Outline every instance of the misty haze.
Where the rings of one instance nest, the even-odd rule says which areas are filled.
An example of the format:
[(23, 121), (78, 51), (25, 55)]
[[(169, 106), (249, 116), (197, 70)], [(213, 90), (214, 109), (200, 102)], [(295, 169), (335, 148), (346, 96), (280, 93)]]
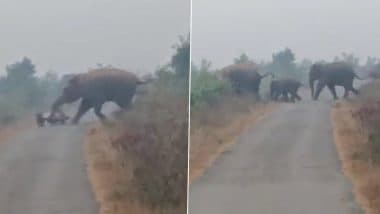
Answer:
[(380, 30), (376, 23), (380, 18), (378, 11), (380, 5), (380, 1), (330, 0), (311, 1), (299, 0), (278, 1), (272, 0), (267, 1), (255, 0), (250, 1), (246, 0), (230, 1), (207, 0), (209, 1), (193, 0), (192, 31), (192, 61), (199, 63), (202, 57), (211, 60), (214, 67), (218, 68), (231, 63), (232, 58), (244, 52), (256, 61), (265, 60), (270, 60), (273, 52), (281, 50), (287, 47), (294, 51), (298, 60), (305, 58), (313, 60), (332, 60), (334, 56), (339, 55), (343, 52), (353, 53), (364, 60), (367, 56), (380, 56)]
[(1, 38), (0, 69), (5, 69), (5, 65), (13, 63), (26, 55), (35, 63), (37, 72), (46, 72), (50, 70), (60, 73), (74, 73), (87, 71), (89, 67), (96, 67), (97, 63), (107, 65), (109, 64), (136, 72), (153, 72), (156, 67), (165, 63), (174, 51), (169, 48), (178, 40), (178, 35), (186, 35), (189, 31), (190, 16), (189, 18), (190, 2), (185, 0), (172, 0), (158, 1), (142, 0), (138, 1), (120, 0), (68, 0), (64, 1), (50, 0), (43, 0), (27, 1), (16, 0), (12, 1), (0, 1), (0, 30)]

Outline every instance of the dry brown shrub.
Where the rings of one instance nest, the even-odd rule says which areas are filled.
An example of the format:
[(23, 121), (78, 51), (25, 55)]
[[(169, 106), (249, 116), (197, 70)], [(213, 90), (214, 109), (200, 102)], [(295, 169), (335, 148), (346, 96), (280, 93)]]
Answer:
[(89, 136), (94, 140), (89, 140), (87, 148), (88, 158), (92, 164), (89, 168), (90, 175), (97, 197), (100, 202), (103, 212), (108, 214), (135, 213), (160, 214), (158, 213), (173, 214), (186, 213), (187, 192), (188, 146), (188, 96), (182, 81), (175, 79), (163, 81), (159, 80), (149, 87), (144, 95), (136, 98), (136, 101), (127, 112), (116, 112), (117, 121), (109, 122), (103, 127), (89, 130)]
[(377, 102), (366, 100), (367, 101), (353, 102), (349, 103), (345, 102), (334, 108), (332, 112), (332, 117), (334, 125), (334, 131), (335, 141), (340, 158), (343, 164), (343, 170), (353, 183), (355, 195), (358, 201), (365, 211), (370, 214), (375, 214), (380, 213), (380, 187), (379, 142), (372, 136), (378, 136), (380, 132), (378, 125), (380, 121), (380, 106)]
[[(167, 207), (181, 207), (185, 208), (187, 192), (188, 136), (187, 138), (188, 126), (188, 100), (187, 92), (181, 84), (174, 83), (168, 82), (158, 82), (145, 96), (141, 97), (131, 110), (122, 115), (120, 122), (116, 125), (114, 137), (111, 143), (122, 152), (123, 161), (126, 163), (131, 162), (133, 170), (132, 182), (139, 201), (153, 207), (161, 207), (167, 209)], [(186, 213), (185, 209), (178, 213)]]

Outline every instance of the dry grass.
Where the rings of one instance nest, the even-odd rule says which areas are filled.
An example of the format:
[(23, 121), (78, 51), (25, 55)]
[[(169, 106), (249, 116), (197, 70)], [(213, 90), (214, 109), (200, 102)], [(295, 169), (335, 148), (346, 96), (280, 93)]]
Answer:
[(380, 88), (380, 80), (374, 80), (364, 85), (360, 88), (360, 96), (359, 98), (364, 101), (371, 100), (379, 100), (380, 98), (380, 92), (379, 94)]
[(110, 130), (98, 125), (94, 126), (89, 129), (84, 146), (85, 155), (87, 163), (87, 170), (89, 178), (94, 190), (97, 202), (100, 204), (100, 214), (123, 214), (128, 213), (151, 214), (176, 213), (184, 213), (181, 211), (186, 209), (185, 204), (180, 207), (163, 209), (158, 207), (155, 208), (139, 201), (136, 196), (138, 191), (135, 187), (133, 181), (134, 168), (131, 162), (125, 162), (124, 153), (113, 146), (111, 140), (114, 133)]
[(200, 109), (191, 113), (191, 135), (190, 158), (190, 167), (189, 182), (191, 183), (203, 174), (206, 169), (210, 167), (213, 163), (222, 153), (236, 142), (236, 138), (248, 128), (260, 120), (265, 115), (273, 111), (278, 104), (274, 103), (256, 103), (252, 98), (244, 97), (229, 97), (222, 102), (204, 109)]
[(343, 165), (343, 171), (351, 180), (354, 186), (354, 190), (356, 198), (367, 214), (376, 214), (380, 213), (380, 166), (374, 162), (371, 157), (373, 152), (371, 150), (368, 141), (368, 133), (362, 129), (357, 120), (352, 116), (352, 112), (357, 110), (357, 104), (342, 102), (336, 105), (331, 114), (332, 119), (334, 126), (334, 134), (336, 146)]
[(137, 200), (133, 200), (134, 196), (133, 195), (135, 189), (132, 182), (133, 172), (133, 167), (129, 163), (124, 163), (124, 159), (121, 155), (122, 153), (113, 147), (110, 140), (111, 138), (109, 131), (99, 126), (95, 126), (89, 129), (87, 137), (85, 141), (85, 154), (88, 165), (87, 169), (90, 181), (93, 187), (96, 197), (96, 199), (100, 205), (100, 214), (121, 214), (130, 213), (153, 214), (158, 214), (162, 213), (160, 210), (148, 207)]

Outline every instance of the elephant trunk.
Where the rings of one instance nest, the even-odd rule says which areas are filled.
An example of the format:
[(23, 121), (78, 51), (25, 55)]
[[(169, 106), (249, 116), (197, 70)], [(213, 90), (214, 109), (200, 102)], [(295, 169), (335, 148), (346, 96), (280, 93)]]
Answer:
[(65, 102), (65, 100), (63, 96), (59, 96), (61, 97), (58, 97), (54, 103), (52, 104), (51, 109), (51, 113), (58, 112), (56, 111), (61, 111), (60, 108)]
[(314, 95), (314, 81), (316, 81), (312, 78), (309, 79), (309, 84), (311, 91), (311, 96), (313, 99)]

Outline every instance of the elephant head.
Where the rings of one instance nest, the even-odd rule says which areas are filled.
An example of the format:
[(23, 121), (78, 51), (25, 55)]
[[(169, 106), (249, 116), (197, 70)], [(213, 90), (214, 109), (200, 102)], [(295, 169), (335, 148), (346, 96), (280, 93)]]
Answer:
[(314, 95), (314, 82), (320, 78), (322, 70), (322, 64), (315, 64), (310, 68), (309, 75), (309, 84), (311, 91), (311, 96), (313, 99)]
[(80, 86), (79, 81), (79, 77), (75, 76), (77, 77), (74, 77), (69, 81), (67, 86), (64, 88), (62, 93), (61, 96), (59, 96), (53, 104), (51, 108), (51, 112), (52, 114), (58, 111), (59, 111), (62, 113), (60, 109), (61, 106), (66, 103), (71, 103), (76, 101), (81, 98)]

